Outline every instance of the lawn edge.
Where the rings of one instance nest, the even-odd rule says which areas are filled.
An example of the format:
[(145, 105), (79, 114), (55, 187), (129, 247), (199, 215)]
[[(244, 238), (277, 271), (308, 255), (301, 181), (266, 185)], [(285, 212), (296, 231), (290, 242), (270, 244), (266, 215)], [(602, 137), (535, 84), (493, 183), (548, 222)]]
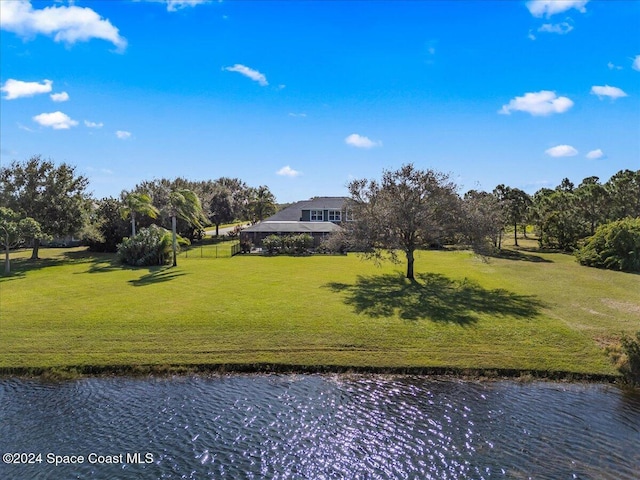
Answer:
[(366, 374), (389, 375), (409, 375), (431, 377), (441, 377), (480, 380), (556, 381), (565, 382), (624, 384), (623, 377), (619, 375), (545, 370), (528, 370), (497, 368), (424, 367), (409, 366), (405, 367), (387, 367), (336, 365), (307, 365), (272, 363), (217, 363), (211, 364), (130, 365), (89, 365), (46, 367), (0, 367), (0, 378), (33, 378), (45, 380), (70, 380), (86, 377), (115, 377), (180, 376), (218, 374)]

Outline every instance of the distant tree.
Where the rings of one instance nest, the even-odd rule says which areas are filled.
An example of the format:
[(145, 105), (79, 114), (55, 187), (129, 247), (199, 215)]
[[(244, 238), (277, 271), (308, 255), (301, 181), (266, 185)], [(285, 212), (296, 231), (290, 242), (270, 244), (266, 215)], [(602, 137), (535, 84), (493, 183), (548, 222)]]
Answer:
[(490, 244), (495, 248), (500, 248), (501, 235), (505, 222), (504, 213), (495, 195), (490, 193), (471, 190), (464, 194), (462, 205), (462, 210), (460, 230), (465, 242), (471, 246), (474, 251), (481, 252), (485, 251)]
[[(40, 224), (43, 233), (56, 237), (62, 237), (75, 234), (81, 230), (85, 217), (84, 212), (88, 208), (89, 196), (86, 192), (88, 181), (85, 177), (76, 175), (75, 168), (64, 163), (56, 167), (51, 161), (42, 159), (39, 154), (24, 162), (14, 162), (8, 166), (0, 169), (0, 203), (16, 212), (22, 217), (31, 217)], [(32, 259), (38, 259), (40, 239), (36, 238), (33, 243)]]
[(606, 221), (607, 215), (609, 208), (609, 199), (607, 191), (603, 185), (599, 183), (599, 178), (595, 176), (584, 178), (575, 191), (576, 199), (576, 207), (581, 220), (588, 225), (589, 235), (593, 235), (597, 226)]
[(348, 186), (351, 197), (349, 207), (353, 213), (354, 221), (346, 223), (354, 242), (368, 258), (381, 258), (382, 252), (388, 252), (395, 260), (398, 249), (405, 253), (407, 264), (406, 278), (414, 279), (415, 250), (438, 242), (454, 230), (456, 221), (459, 198), (456, 193), (456, 186), (450, 179), (448, 175), (431, 170), (422, 171), (417, 169), (410, 163), (395, 171), (384, 171), (380, 183), (376, 180), (354, 180)]
[(152, 218), (156, 218), (159, 213), (158, 209), (153, 205), (151, 197), (147, 193), (135, 192), (124, 194), (123, 204), (120, 210), (123, 219), (130, 218), (131, 220), (131, 235), (132, 237), (136, 235), (136, 215), (143, 215)]
[(211, 197), (209, 204), (209, 210), (208, 217), (214, 224), (216, 228), (216, 238), (219, 234), (219, 225), (226, 222), (232, 222), (235, 218), (234, 205), (232, 193), (228, 188), (221, 185), (218, 185)]
[(89, 250), (103, 252), (116, 252), (118, 244), (122, 242), (124, 237), (130, 234), (130, 226), (126, 220), (122, 218), (121, 211), (122, 204), (118, 199), (112, 198), (105, 198), (95, 202), (95, 206), (90, 215), (90, 220), (98, 234), (84, 240), (89, 244)]
[(576, 205), (576, 196), (572, 189), (568, 189), (561, 185), (555, 190), (544, 189), (534, 195), (534, 208), (539, 227), (539, 244), (543, 247), (549, 247), (569, 251), (575, 248), (579, 240), (586, 235), (585, 225), (580, 219)]
[(245, 209), (246, 211), (246, 216), (252, 223), (256, 223), (272, 215), (276, 212), (276, 204), (274, 195), (270, 191), (267, 186), (262, 185), (256, 188), (249, 188)]
[(202, 223), (208, 221), (204, 215), (200, 201), (196, 194), (192, 191), (187, 189), (176, 189), (169, 193), (168, 212), (171, 217), (172, 244), (173, 254), (173, 266), (177, 266), (177, 248), (178, 244), (177, 231), (176, 227), (178, 218), (182, 219), (191, 225), (202, 228)]
[(21, 219), (19, 214), (8, 208), (0, 206), (0, 242), (4, 248), (5, 252), (5, 273), (7, 274), (11, 272), (10, 261), (10, 249), (14, 248), (26, 241), (31, 239), (42, 238), (43, 234), (39, 223), (29, 216)]
[(505, 214), (505, 220), (509, 222), (514, 228), (514, 244), (518, 247), (517, 229), (517, 225), (523, 222), (527, 217), (528, 211), (531, 205), (531, 199), (527, 193), (517, 188), (512, 188), (501, 184), (496, 187), (493, 192)]
[(640, 217), (640, 170), (632, 171), (627, 169), (619, 171), (615, 174), (606, 182), (605, 187), (610, 198), (610, 207), (609, 220), (617, 220), (629, 217)]

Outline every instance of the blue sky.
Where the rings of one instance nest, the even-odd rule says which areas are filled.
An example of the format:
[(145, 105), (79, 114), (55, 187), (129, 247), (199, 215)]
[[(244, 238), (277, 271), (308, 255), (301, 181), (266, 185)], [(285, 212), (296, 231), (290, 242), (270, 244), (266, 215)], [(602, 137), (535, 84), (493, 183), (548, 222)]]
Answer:
[(254, 187), (266, 183), (281, 203), (322, 195), (344, 195), (352, 178), (379, 178), (382, 171), (407, 163), (451, 173), (463, 191), (473, 188), (491, 190), (500, 182), (533, 193), (542, 186), (554, 187), (566, 176), (576, 183), (594, 174), (604, 181), (621, 169), (640, 169), (640, 2), (571, 0), (561, 1), (305, 1), (45, 1), (1, 0), (0, 5), (1, 163), (27, 159), (35, 154), (74, 165), (90, 179), (90, 189), (96, 197), (116, 196), (143, 180), (180, 176), (195, 180), (238, 177)]

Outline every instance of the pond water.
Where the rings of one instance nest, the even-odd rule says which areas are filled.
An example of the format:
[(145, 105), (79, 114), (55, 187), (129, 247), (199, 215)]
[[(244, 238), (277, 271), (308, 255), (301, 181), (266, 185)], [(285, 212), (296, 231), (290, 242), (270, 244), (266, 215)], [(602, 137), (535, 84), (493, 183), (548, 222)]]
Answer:
[(4, 462), (0, 464), (0, 479), (61, 479), (84, 478), (115, 479), (199, 479), (203, 478), (274, 479), (637, 479), (640, 471), (640, 395), (606, 385), (549, 383), (477, 382), (406, 376), (346, 375), (234, 375), (226, 376), (137, 379), (123, 378), (94, 378), (55, 383), (9, 379), (0, 380), (0, 449)]

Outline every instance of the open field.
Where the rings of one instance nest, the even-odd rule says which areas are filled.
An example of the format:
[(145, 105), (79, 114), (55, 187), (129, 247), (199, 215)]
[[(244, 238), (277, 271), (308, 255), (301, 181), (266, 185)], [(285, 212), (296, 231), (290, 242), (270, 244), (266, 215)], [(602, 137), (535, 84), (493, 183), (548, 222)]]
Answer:
[(622, 333), (640, 330), (640, 276), (579, 266), (571, 256), (524, 249), (507, 251), (504, 258), (482, 259), (466, 251), (419, 251), (416, 262), (416, 283), (403, 278), (404, 265), (384, 264), (380, 268), (355, 256), (198, 258), (181, 256), (178, 267), (131, 268), (120, 266), (112, 255), (91, 253), (78, 249), (41, 249), (42, 261), (29, 262), (27, 250), (14, 253), (13, 274), (0, 277), (0, 369), (82, 366), (217, 364), (272, 364), (371, 367), (447, 367), (468, 369), (509, 369), (617, 375), (601, 346)]

